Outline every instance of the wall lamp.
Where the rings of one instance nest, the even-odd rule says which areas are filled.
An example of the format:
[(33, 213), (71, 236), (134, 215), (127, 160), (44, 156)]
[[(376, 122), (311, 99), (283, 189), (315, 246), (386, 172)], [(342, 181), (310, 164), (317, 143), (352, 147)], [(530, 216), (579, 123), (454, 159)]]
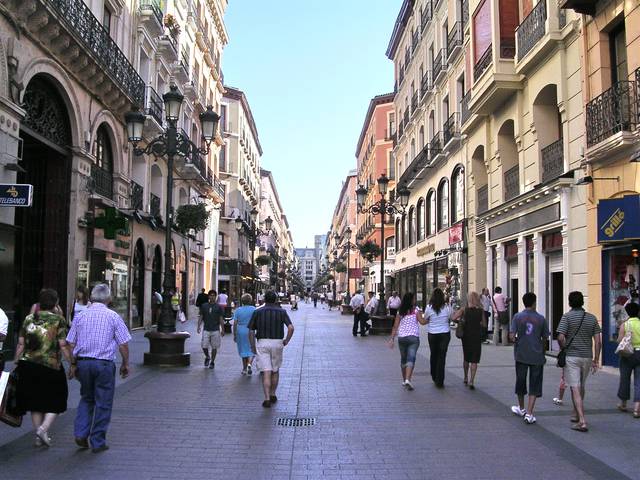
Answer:
[(584, 185), (593, 184), (595, 180), (596, 181), (605, 180), (614, 180), (619, 181), (621, 177), (598, 177), (586, 176), (581, 178), (576, 181), (576, 185)]

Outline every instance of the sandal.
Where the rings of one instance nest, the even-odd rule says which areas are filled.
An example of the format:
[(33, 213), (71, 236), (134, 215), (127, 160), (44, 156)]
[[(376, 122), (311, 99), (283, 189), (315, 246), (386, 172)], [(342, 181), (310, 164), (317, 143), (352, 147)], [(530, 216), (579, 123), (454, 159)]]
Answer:
[(628, 412), (628, 408), (626, 406), (619, 404), (618, 406), (617, 404), (617, 409), (621, 412)]
[(571, 417), (570, 420), (571, 423), (579, 423), (579, 418), (575, 417)]
[(570, 428), (573, 430), (581, 432), (588, 432), (589, 429), (588, 428), (586, 424), (580, 424), (578, 423), (574, 425)]
[(633, 414), (633, 418), (638, 419), (640, 419), (640, 411), (634, 411)]
[(271, 407), (271, 403), (270, 400), (264, 400), (262, 404), (263, 407), (265, 408), (269, 408)]

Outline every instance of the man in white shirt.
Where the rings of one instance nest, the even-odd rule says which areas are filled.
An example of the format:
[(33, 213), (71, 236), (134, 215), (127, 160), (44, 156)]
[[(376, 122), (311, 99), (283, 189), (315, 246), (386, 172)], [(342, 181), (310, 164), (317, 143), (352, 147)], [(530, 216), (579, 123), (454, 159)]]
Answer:
[(399, 308), (401, 304), (401, 299), (398, 294), (398, 292), (394, 291), (388, 301), (389, 313), (394, 317), (395, 317)]
[(357, 336), (358, 332), (358, 325), (360, 325), (360, 336), (366, 336), (366, 321), (363, 314), (364, 312), (364, 306), (365, 302), (364, 297), (358, 290), (355, 295), (351, 299), (350, 304), (349, 304), (352, 309), (354, 316), (354, 320), (352, 332), (353, 336)]
[(492, 331), (492, 313), (493, 309), (492, 304), (492, 299), (488, 288), (483, 288), (481, 298), (480, 296), (482, 306), (483, 308), (487, 327), (483, 327), (482, 339), (484, 343), (491, 343), (488, 339), (488, 331)]
[(8, 332), (8, 323), (9, 321), (7, 316), (1, 308), (0, 311), (0, 372), (2, 372), (4, 368), (3, 345), (5, 339)]

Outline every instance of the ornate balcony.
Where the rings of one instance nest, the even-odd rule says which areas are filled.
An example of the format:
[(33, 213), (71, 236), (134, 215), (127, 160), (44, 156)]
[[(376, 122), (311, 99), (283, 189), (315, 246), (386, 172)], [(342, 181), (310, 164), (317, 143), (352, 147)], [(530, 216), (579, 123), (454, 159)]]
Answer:
[(542, 174), (541, 176), (542, 184), (559, 177), (564, 173), (564, 161), (563, 140), (562, 138), (541, 149)]
[(517, 60), (520, 61), (543, 37), (545, 33), (545, 26), (547, 15), (546, 0), (540, 0), (528, 15), (520, 24), (516, 29), (517, 53)]
[(435, 84), (441, 79), (445, 77), (446, 69), (446, 64), (445, 66), (446, 59), (444, 58), (445, 52), (444, 54), (444, 49), (441, 49), (436, 56), (433, 61), (433, 79)]
[(487, 69), (491, 66), (493, 61), (492, 50), (492, 45), (490, 44), (486, 50), (475, 64), (473, 69), (474, 73), (474, 81), (477, 81)]
[(482, 214), (488, 210), (488, 187), (489, 186), (485, 185), (477, 189), (477, 214)]
[(411, 49), (413, 54), (415, 55), (415, 53), (418, 47), (419, 43), (419, 32), (420, 31), (416, 30), (413, 35), (412, 40), (412, 47)]
[(190, 61), (190, 54), (187, 48), (183, 45), (180, 51), (180, 59), (174, 65), (173, 72), (174, 70), (174, 76), (182, 83), (186, 83), (189, 81)]
[(443, 126), (442, 135), (443, 141), (443, 145), (446, 146), (452, 141), (460, 138), (460, 128), (459, 115), (456, 111), (446, 121)]
[(144, 191), (143, 187), (133, 180), (131, 183), (130, 206), (130, 208), (139, 211), (143, 211), (143, 207)]
[(436, 132), (428, 144), (430, 154), (430, 158), (431, 162), (435, 161), (442, 153), (443, 143), (442, 136), (442, 132)]
[(421, 27), (423, 31), (425, 30), (428, 24), (431, 20), (433, 15), (433, 9), (432, 2), (431, 0), (427, 0), (425, 3), (423, 10), (421, 12)]
[(410, 120), (409, 109), (408, 109), (406, 110), (405, 110), (403, 119), (405, 127), (405, 129), (408, 127), (409, 121)]
[(431, 72), (432, 71), (426, 71), (423, 76), (421, 82), (421, 86), (420, 91), (421, 97), (424, 97), (428, 92), (432, 91)]
[(461, 10), (462, 20), (463, 29), (464, 29), (468, 26), (469, 22), (469, 1), (467, 0), (462, 0)]
[(469, 108), (469, 102), (471, 95), (470, 89), (462, 98), (460, 103), (461, 121), (461, 125), (464, 125), (471, 115)]
[(559, 0), (559, 8), (564, 9), (572, 9), (577, 13), (589, 15), (594, 17), (596, 10), (596, 5), (599, 0)]
[(92, 162), (91, 169), (91, 177), (94, 191), (98, 194), (111, 200), (113, 196), (113, 175), (111, 172), (100, 167), (96, 164)]
[(161, 218), (161, 204), (159, 196), (156, 195), (152, 193), (150, 195), (150, 212), (151, 216), (157, 219), (157, 218)]
[(158, 37), (158, 51), (161, 57), (169, 64), (179, 61), (178, 44), (177, 37), (176, 37), (167, 30), (168, 32)]
[[(147, 126), (151, 127), (152, 130), (151, 135), (159, 133), (163, 125), (163, 108), (164, 106), (162, 98), (151, 86), (147, 86), (145, 90), (145, 95), (144, 112), (153, 122), (147, 122)], [(150, 133), (147, 129), (146, 134)], [(150, 123), (156, 123), (154, 125)]]
[(413, 95), (411, 101), (411, 105), (412, 115), (415, 114), (418, 108), (419, 100), (419, 94), (416, 90)]
[(519, 177), (519, 166), (515, 166), (505, 172), (503, 177), (504, 199), (505, 202), (510, 200), (518, 196), (520, 192)]
[(141, 26), (147, 29), (151, 37), (156, 37), (163, 32), (164, 27), (163, 24), (163, 13), (160, 4), (158, 0), (142, 0), (139, 7), (140, 23)]
[(20, 25), (24, 32), (31, 36), (75, 78), (81, 85), (98, 98), (118, 117), (131, 108), (132, 104), (142, 105), (144, 97), (144, 82), (123, 53), (85, 3), (81, 0), (2, 0), (3, 8), (16, 25)]
[(454, 57), (462, 51), (463, 41), (464, 35), (462, 22), (455, 22), (451, 31), (449, 31), (447, 39), (447, 58), (450, 64)]
[(638, 111), (637, 87), (634, 81), (622, 81), (617, 83), (597, 97), (587, 103), (586, 108), (586, 122), (587, 146), (591, 147), (620, 132), (631, 132), (637, 127), (639, 122)]

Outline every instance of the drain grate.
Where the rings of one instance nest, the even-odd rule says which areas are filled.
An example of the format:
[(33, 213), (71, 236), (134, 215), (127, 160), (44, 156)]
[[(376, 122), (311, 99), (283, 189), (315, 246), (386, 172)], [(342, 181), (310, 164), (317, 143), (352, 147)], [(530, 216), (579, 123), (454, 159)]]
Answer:
[(288, 427), (303, 427), (314, 426), (316, 423), (316, 418), (312, 417), (281, 417), (277, 419), (276, 424), (277, 426)]

